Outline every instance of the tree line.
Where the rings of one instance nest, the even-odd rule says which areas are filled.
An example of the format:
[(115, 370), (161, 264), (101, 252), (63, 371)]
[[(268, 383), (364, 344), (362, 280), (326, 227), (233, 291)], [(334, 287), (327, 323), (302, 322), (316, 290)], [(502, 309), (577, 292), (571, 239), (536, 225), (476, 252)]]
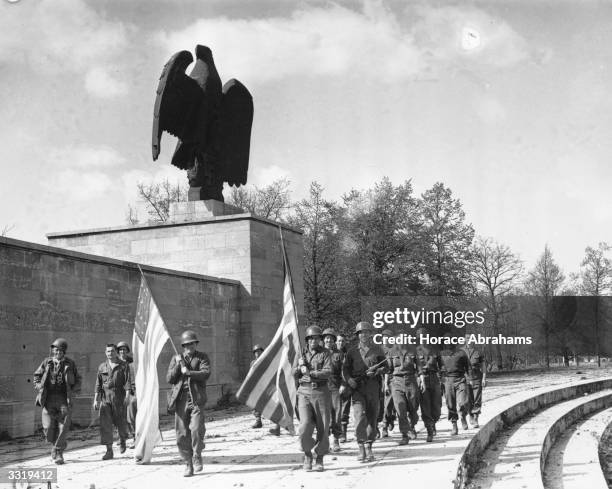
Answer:
[[(514, 368), (522, 364), (539, 364), (549, 366), (557, 358), (565, 364), (591, 357), (601, 364), (602, 358), (612, 355), (612, 302), (608, 296), (612, 285), (612, 263), (609, 257), (610, 246), (603, 242), (594, 247), (587, 247), (578, 273), (566, 276), (554, 259), (552, 251), (547, 244), (536, 263), (529, 268), (508, 246), (492, 238), (479, 236), (467, 219), (460, 201), (445, 184), (439, 182), (419, 195), (415, 194), (411, 180), (396, 185), (386, 177), (368, 189), (349, 191), (337, 201), (326, 199), (324, 187), (312, 181), (307, 198), (292, 202), (289, 180), (281, 178), (264, 187), (244, 187), (230, 189), (227, 202), (261, 217), (282, 221), (303, 231), (304, 257), (305, 316), (308, 324), (314, 323), (350, 334), (355, 323), (361, 319), (361, 298), (375, 296), (473, 297), (487, 312), (487, 322), (472, 330), (490, 335), (534, 337), (534, 346), (490, 345), (483, 347), (490, 364), (499, 369)], [(186, 188), (166, 182), (138, 185), (139, 198), (145, 202), (149, 220), (164, 221), (168, 219), (170, 202), (186, 200)], [(126, 216), (129, 223), (138, 222), (134, 210), (130, 207)]]

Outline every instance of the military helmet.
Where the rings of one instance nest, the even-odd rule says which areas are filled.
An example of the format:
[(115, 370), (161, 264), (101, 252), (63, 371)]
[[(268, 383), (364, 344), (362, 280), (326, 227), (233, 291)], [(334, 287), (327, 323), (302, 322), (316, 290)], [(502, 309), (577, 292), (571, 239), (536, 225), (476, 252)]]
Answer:
[(327, 328), (322, 332), (322, 336), (324, 337), (329, 335), (334, 337), (334, 341), (336, 340), (337, 336), (337, 335), (336, 331), (332, 328)]
[(311, 325), (313, 326), (309, 326), (306, 330), (305, 337), (307, 340), (309, 337), (316, 336), (321, 336), (322, 332), (320, 327), (315, 325)]
[(197, 337), (195, 332), (191, 330), (187, 330), (182, 333), (181, 338), (181, 345), (185, 345), (191, 343), (198, 343), (199, 341)]
[(382, 331), (382, 335), (389, 336), (394, 336), (394, 334), (390, 329), (386, 329)]
[(252, 349), (252, 351), (253, 353), (259, 350), (263, 351), (264, 349), (261, 345), (257, 344), (255, 344)]
[(57, 347), (57, 348), (62, 350), (65, 352), (67, 349), (68, 344), (66, 339), (62, 338), (56, 338), (50, 346), (53, 347)]
[(363, 331), (369, 331), (373, 330), (371, 324), (365, 321), (361, 321), (356, 325), (355, 329), (355, 333), (359, 333)]
[(120, 341), (116, 346), (118, 351), (122, 348), (127, 348), (128, 352), (132, 351), (131, 350), (130, 347), (128, 343), (124, 341)]

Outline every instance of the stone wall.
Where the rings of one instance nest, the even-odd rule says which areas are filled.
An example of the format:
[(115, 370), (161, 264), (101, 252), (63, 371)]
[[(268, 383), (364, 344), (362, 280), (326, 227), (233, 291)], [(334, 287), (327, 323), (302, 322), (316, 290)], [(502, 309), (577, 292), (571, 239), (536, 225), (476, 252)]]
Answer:
[(303, 248), (301, 231), (249, 214), (224, 214), (236, 209), (219, 209), (214, 215), (205, 201), (175, 203), (170, 223), (142, 225), (48, 234), (49, 243), (55, 246), (173, 269), (237, 280), (241, 283), (240, 304), (241, 317), (240, 328), (239, 358), (241, 375), (246, 374), (251, 358), (251, 347), (257, 343), (266, 344), (274, 335), (282, 315), (283, 263), (280, 239), (281, 228), (292, 273), (298, 314), (303, 315)]
[[(40, 408), (34, 408), (35, 395), (32, 382), (32, 374), (43, 358), (49, 354), (49, 345), (57, 337), (67, 338), (69, 345), (67, 355), (75, 360), (83, 378), (83, 390), (77, 401), (74, 420), (77, 424), (86, 425), (90, 422), (92, 396), (97, 366), (103, 361), (105, 343), (123, 340), (131, 341), (141, 276), (137, 264), (0, 237), (0, 433), (6, 431), (12, 437), (30, 435), (40, 423)], [(209, 405), (215, 402), (224, 387), (236, 388), (241, 379), (238, 364), (240, 313), (239, 308), (241, 284), (236, 281), (142, 265), (142, 267), (164, 320), (176, 344), (183, 329), (195, 329), (200, 339), (200, 349), (209, 353), (213, 369), (209, 384)], [(160, 404), (165, 404), (165, 372), (174, 350), (168, 342), (158, 362), (161, 389)]]

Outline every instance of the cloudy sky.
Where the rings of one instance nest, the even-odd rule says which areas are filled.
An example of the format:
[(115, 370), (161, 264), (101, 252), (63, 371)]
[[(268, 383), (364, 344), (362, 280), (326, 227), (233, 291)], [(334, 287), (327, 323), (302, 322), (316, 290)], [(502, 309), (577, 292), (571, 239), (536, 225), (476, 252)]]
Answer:
[(136, 200), (135, 182), (166, 178), (183, 181), (185, 175), (168, 165), (175, 141), (165, 134), (159, 161), (152, 163), (150, 146), (153, 103), (160, 70), (173, 53), (202, 43), (211, 47), (222, 81), (238, 77), (253, 93), (255, 108), (249, 181), (260, 185), (283, 175), (291, 180), (295, 198), (303, 198), (312, 179), (323, 183), (330, 198), (338, 198), (352, 188), (367, 188), (386, 175), (397, 183), (410, 178), (418, 194), (440, 180), (452, 189), (479, 234), (492, 237), (510, 246), (531, 267), (547, 242), (565, 271), (576, 271), (586, 246), (612, 240), (612, 201), (610, 156), (612, 152), (612, 2), (499, 0), (486, 2), (366, 1), (362, 2), (197, 0), (177, 2), (166, 0), (0, 0), (0, 163), (0, 230), (10, 226), (9, 236), (46, 244), (45, 232), (123, 225), (127, 203)]

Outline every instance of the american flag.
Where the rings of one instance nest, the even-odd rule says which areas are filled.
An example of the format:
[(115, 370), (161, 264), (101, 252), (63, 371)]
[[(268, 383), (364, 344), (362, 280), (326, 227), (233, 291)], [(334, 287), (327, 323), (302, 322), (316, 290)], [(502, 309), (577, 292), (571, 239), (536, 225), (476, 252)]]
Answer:
[(166, 342), (170, 337), (144, 276), (142, 275), (133, 336), (133, 343), (134, 361), (136, 372), (136, 392), (138, 403), (138, 409), (136, 419), (136, 437), (135, 458), (143, 463), (147, 463), (151, 460), (153, 448), (161, 441), (159, 426), (159, 385), (157, 367), (157, 360)]
[(261, 413), (263, 417), (290, 429), (293, 427), (293, 421), (297, 389), (292, 370), (297, 365), (300, 349), (300, 343), (297, 324), (297, 314), (295, 307), (290, 273), (283, 246), (283, 255), (285, 266), (283, 298), (284, 302), (283, 315), (279, 326), (270, 344), (252, 366), (236, 395), (239, 400)]

